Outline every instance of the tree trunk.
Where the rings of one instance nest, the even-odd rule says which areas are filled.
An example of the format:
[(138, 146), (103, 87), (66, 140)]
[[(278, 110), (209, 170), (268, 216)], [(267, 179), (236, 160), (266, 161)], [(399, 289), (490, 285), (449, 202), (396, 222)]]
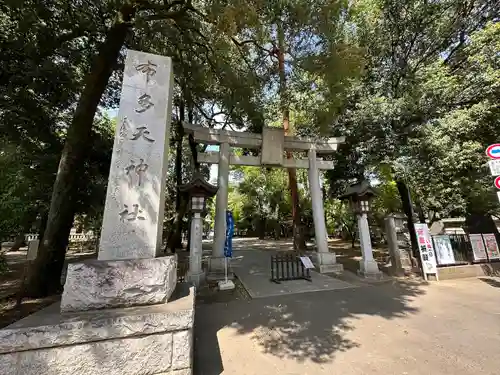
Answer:
[(86, 155), (91, 134), (94, 116), (129, 30), (130, 26), (128, 22), (134, 17), (135, 9), (131, 6), (126, 4), (121, 10), (120, 20), (110, 28), (94, 62), (91, 71), (86, 78), (85, 85), (73, 117), (72, 123), (68, 129), (65, 145), (63, 149), (53, 189), (46, 230), (28, 280), (27, 295), (35, 297), (46, 296), (57, 292), (61, 289), (60, 276), (63, 268), (68, 238), (74, 216), (74, 202), (76, 198), (77, 188), (77, 183)]
[[(190, 216), (188, 220), (187, 235), (187, 251), (189, 251), (191, 247), (191, 218)], [(182, 225), (181, 227), (181, 235), (182, 233)]]
[(468, 234), (489, 233), (493, 233), (497, 238), (499, 234), (498, 229), (490, 214), (486, 213), (475, 212), (467, 215), (465, 222), (465, 227)]
[(177, 249), (182, 249), (182, 222), (185, 212), (181, 212), (182, 198), (179, 190), (178, 189), (181, 184), (182, 186), (182, 149), (184, 132), (182, 123), (185, 119), (185, 110), (184, 99), (181, 98), (179, 109), (179, 119), (176, 130), (176, 149), (175, 164), (176, 188), (176, 214), (173, 227), (173, 234), (169, 246), (171, 253), (175, 253)]
[(342, 239), (346, 239), (344, 237), (345, 232), (347, 232), (347, 233), (351, 240), (351, 248), (355, 249), (353, 248), (355, 247), (356, 233), (356, 224), (352, 224), (354, 225), (351, 227), (344, 222), (343, 225), (345, 231), (342, 231)]
[[(281, 24), (277, 23), (278, 46), (277, 50), (278, 64), (280, 83), (279, 87), (280, 99), (280, 104), (282, 115), (282, 119), (285, 136), (289, 135), (290, 131), (289, 116), (289, 106), (288, 95), (286, 85), (285, 58), (284, 57), (285, 52), (284, 32)], [(291, 194), (292, 206), (293, 236), (294, 250), (302, 251), (306, 249), (305, 238), (301, 229), (300, 200), (298, 189), (296, 170), (291, 168), (288, 169), (289, 185)], [(291, 152), (286, 152), (287, 159), (291, 159), (293, 156)]]
[(421, 223), (426, 223), (426, 219), (425, 215), (421, 202), (419, 198), (414, 196), (416, 210), (418, 215), (419, 221)]
[[(176, 180), (177, 187), (182, 184), (182, 156), (183, 148), (184, 130), (181, 123), (185, 120), (185, 106), (187, 103), (188, 109), (188, 122), (192, 124), (194, 116), (192, 101), (189, 92), (184, 88), (182, 93), (186, 96), (181, 99), (179, 109), (179, 122), (177, 130), (177, 142), (175, 166)], [(174, 230), (169, 247), (174, 254), (176, 248), (182, 249), (183, 220), (188, 211), (189, 203), (188, 201), (183, 200), (177, 189), (176, 204), (176, 215), (174, 225)], [(199, 164), (197, 161), (196, 145), (191, 134), (189, 140), (190, 147), (193, 155), (195, 172), (199, 170)], [(188, 242), (187, 249), (189, 252), (190, 244), (190, 224), (188, 227)]]
[(423, 210), (420, 204), (417, 204), (416, 206), (419, 219), (419, 222), (424, 223), (426, 223), (426, 218)]
[(24, 235), (25, 231), (23, 231), (23, 233), (18, 234), (15, 239), (13, 245), (9, 250), (10, 251), (19, 251), (19, 250), (22, 246), (24, 243)]
[(399, 194), (401, 198), (403, 210), (406, 216), (407, 220), (407, 226), (410, 236), (413, 254), (417, 259), (420, 259), (418, 252), (418, 243), (413, 221), (413, 208), (410, 193), (408, 187), (404, 181), (400, 179), (397, 179), (396, 182)]
[(182, 241), (183, 219), (187, 213), (188, 203), (186, 200), (182, 199), (180, 204), (179, 209), (176, 213), (176, 216), (174, 224), (174, 230), (168, 245), (172, 253), (175, 253), (176, 249), (182, 249)]
[[(176, 183), (178, 188), (182, 183), (182, 156), (184, 131), (182, 123), (185, 120), (184, 115), (184, 102), (185, 101), (181, 100), (180, 107), (180, 113), (179, 120), (177, 125), (176, 134), (176, 148), (175, 167)], [(181, 200), (180, 192), (177, 189), (176, 202), (176, 210), (180, 210)]]
[(261, 217), (258, 222), (258, 238), (261, 240), (265, 239), (266, 227), (265, 222), (266, 222), (265, 218), (263, 218)]
[(30, 233), (32, 227), (33, 219), (34, 215), (35, 217), (35, 213), (31, 210), (29, 210), (23, 214), (22, 221), (21, 231), (16, 237), (13, 246), (8, 250), (11, 251), (18, 251), (23, 245), (25, 241), (25, 236), (23, 236), (27, 233)]
[(48, 213), (49, 212), (45, 211), (41, 214), (41, 218), (38, 230), (38, 239), (41, 244), (43, 241), (43, 236), (47, 225), (48, 219)]

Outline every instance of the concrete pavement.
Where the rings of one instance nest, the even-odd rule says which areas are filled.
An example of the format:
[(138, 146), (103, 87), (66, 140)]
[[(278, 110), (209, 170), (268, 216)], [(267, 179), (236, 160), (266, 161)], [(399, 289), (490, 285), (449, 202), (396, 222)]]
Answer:
[(419, 282), (395, 282), (349, 289), (292, 295), (198, 306), (196, 316), (195, 341), (195, 374), (202, 375), (325, 374), (360, 375), (368, 374), (427, 375), (448, 375), (499, 374), (500, 367), (500, 279), (485, 278), (450, 281), (427, 284)]
[(270, 260), (272, 254), (276, 254), (278, 252), (271, 250), (262, 251), (263, 250), (253, 250), (239, 250), (235, 252), (236, 257), (231, 261), (232, 269), (252, 298), (257, 298), (312, 292), (350, 288), (357, 287), (347, 282), (318, 273), (312, 270), (310, 271), (311, 281), (301, 280), (294, 280), (283, 282), (278, 284), (270, 281), (271, 277)]

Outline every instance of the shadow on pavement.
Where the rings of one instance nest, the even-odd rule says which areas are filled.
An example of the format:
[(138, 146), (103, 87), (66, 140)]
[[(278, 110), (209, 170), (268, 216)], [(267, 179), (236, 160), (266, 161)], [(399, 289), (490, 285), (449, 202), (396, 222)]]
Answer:
[[(241, 361), (251, 361), (253, 356), (260, 355), (259, 351), (284, 359), (293, 359), (299, 362), (309, 360), (318, 363), (327, 363), (333, 360), (336, 352), (341, 352), (362, 345), (345, 337), (347, 332), (356, 329), (355, 321), (362, 315), (379, 316), (386, 319), (403, 318), (410, 314), (415, 314), (419, 310), (409, 305), (415, 298), (425, 293), (423, 283), (415, 281), (404, 281), (370, 287), (293, 295), (233, 302), (225, 304), (198, 305), (196, 313), (194, 373), (200, 375), (219, 375), (223, 370), (223, 366), (219, 341), (217, 336), (220, 331), (229, 329), (236, 342), (240, 334), (252, 337), (253, 346), (242, 349), (248, 351), (248, 356)], [(231, 350), (230, 346), (239, 343), (225, 340), (224, 350)]]
[(479, 279), (484, 282), (490, 285), (490, 286), (499, 288), (500, 286), (500, 281), (496, 280), (492, 278), (480, 277)]

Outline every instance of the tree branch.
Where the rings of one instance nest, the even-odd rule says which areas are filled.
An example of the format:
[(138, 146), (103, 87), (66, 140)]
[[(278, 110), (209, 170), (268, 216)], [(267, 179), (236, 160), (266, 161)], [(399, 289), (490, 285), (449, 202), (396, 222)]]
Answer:
[(51, 51), (45, 54), (40, 56), (41, 60), (50, 56), (65, 43), (78, 38), (82, 37), (86, 35), (86, 29), (84, 28), (79, 28), (77, 29), (72, 31), (68, 33), (63, 34), (54, 39), (53, 46), (54, 44), (54, 46)]
[[(136, 19), (147, 22), (152, 21), (170, 19), (175, 19), (179, 18), (184, 15), (189, 11), (193, 11), (195, 10), (192, 5), (191, 0), (175, 0), (168, 4), (165, 0), (163, 4), (152, 3), (148, 0), (134, 0), (137, 7), (137, 11), (150, 11), (154, 13), (138, 17)], [(179, 6), (181, 7), (177, 10), (173, 11), (172, 8)]]
[(186, 8), (182, 8), (182, 9), (176, 11), (164, 12), (166, 13), (153, 14), (146, 16), (139, 17), (137, 18), (141, 20), (147, 22), (161, 20), (171, 19), (175, 19), (179, 18), (187, 13), (188, 9)]
[(204, 35), (198, 29), (189, 27), (184, 27), (184, 25), (179, 25), (177, 22), (174, 26), (179, 30), (180, 34), (186, 37), (190, 43), (197, 45), (214, 54), (215, 54), (215, 52), (211, 46), (207, 44), (199, 43), (201, 42), (196, 41), (187, 34), (185, 33), (185, 29), (188, 29), (193, 31), (199, 35), (208, 42), (208, 38)]
[(137, 5), (137, 10), (141, 11), (142, 10), (149, 10), (163, 12), (168, 11), (177, 5), (186, 5), (186, 0), (176, 0), (170, 3), (166, 0), (164, 0), (163, 4), (160, 4), (152, 3), (148, 0), (134, 0)]
[(199, 104), (193, 102), (194, 106), (200, 111), (201, 115), (209, 121), (209, 127), (211, 127), (212, 123), (216, 123), (218, 124), (222, 123), (215, 120), (214, 121), (214, 117), (221, 114), (225, 115), (226, 119), (229, 115), (226, 112), (222, 111), (212, 114), (212, 116), (210, 116), (207, 114), (205, 112), (200, 106)]
[(253, 40), (238, 41), (236, 38), (232, 37), (231, 38), (231, 39), (235, 45), (236, 44), (239, 47), (241, 47), (246, 44), (252, 44), (256, 46), (258, 48), (266, 52), (270, 55), (272, 55), (272, 51), (274, 50), (269, 50), (259, 44), (254, 40), (252, 39)]

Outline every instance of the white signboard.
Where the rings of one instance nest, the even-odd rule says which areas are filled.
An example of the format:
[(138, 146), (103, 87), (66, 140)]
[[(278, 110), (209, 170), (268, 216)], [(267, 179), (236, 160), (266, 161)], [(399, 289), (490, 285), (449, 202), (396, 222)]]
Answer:
[(305, 268), (309, 269), (313, 269), (315, 268), (312, 262), (309, 257), (305, 256), (301, 256), (300, 259)]
[(500, 203), (500, 192), (497, 192), (497, 196)]
[(469, 237), (474, 257), (474, 260), (478, 261), (479, 260), (487, 260), (487, 256), (486, 251), (484, 244), (483, 239), (481, 234), (470, 234)]
[(443, 265), (455, 264), (455, 259), (449, 235), (437, 235), (433, 236), (434, 246), (436, 254), (437, 262), (438, 264)]
[(431, 238), (427, 224), (419, 224), (414, 225), (417, 237), (419, 247), (419, 251), (422, 263), (424, 278), (427, 279), (427, 274), (437, 274), (437, 265)]
[(500, 174), (500, 159), (489, 160), (489, 165), (491, 173), (491, 175), (495, 176), (499, 176)]
[(483, 234), (484, 244), (485, 242), (486, 251), (490, 260), (493, 259), (500, 259), (500, 254), (497, 242), (495, 235), (491, 233), (492, 234)]

